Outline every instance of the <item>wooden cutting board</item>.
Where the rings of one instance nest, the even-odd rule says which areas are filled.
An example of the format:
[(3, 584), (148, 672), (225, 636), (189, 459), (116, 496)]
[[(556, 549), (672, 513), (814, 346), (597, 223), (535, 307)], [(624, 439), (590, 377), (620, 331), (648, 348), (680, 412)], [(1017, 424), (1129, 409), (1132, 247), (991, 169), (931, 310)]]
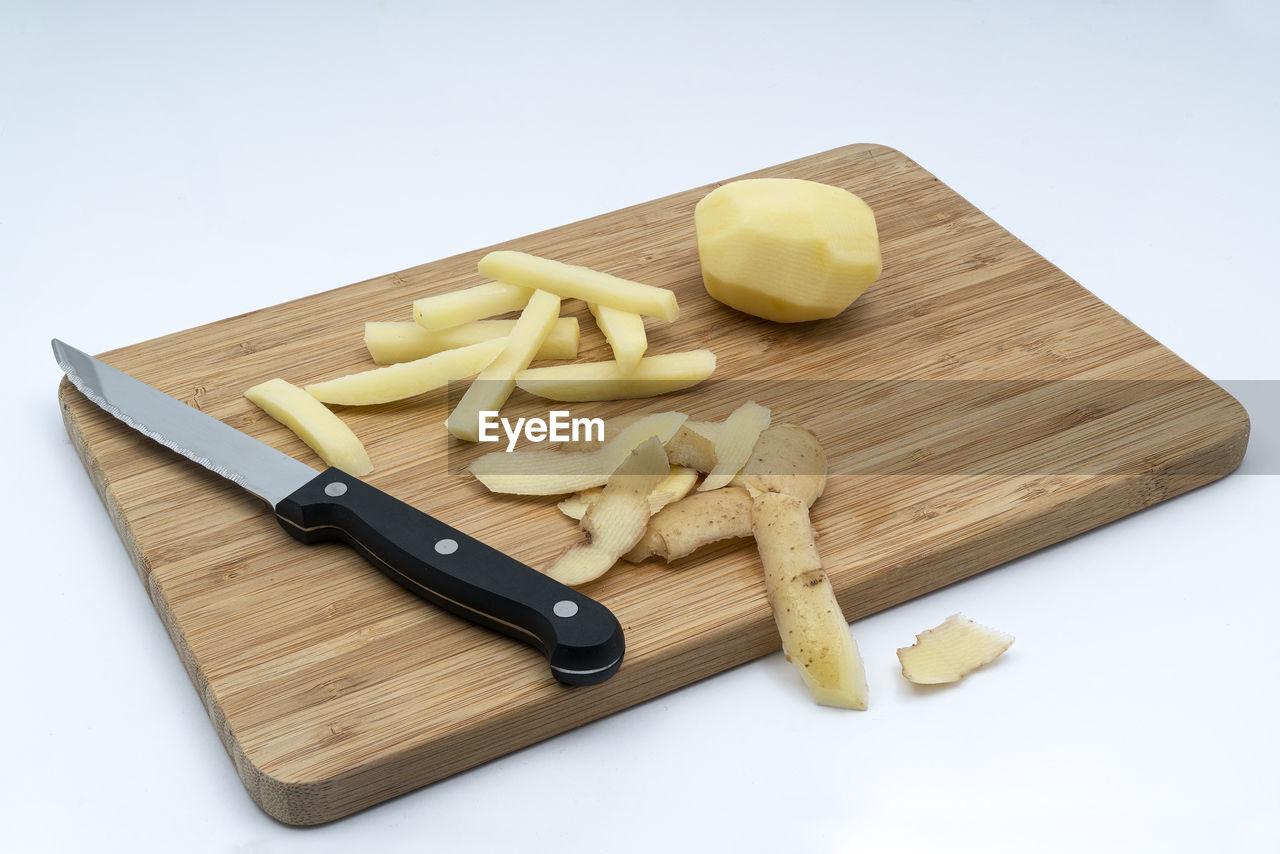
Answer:
[[(829, 451), (832, 477), (813, 514), (819, 545), (846, 616), (853, 621), (1221, 477), (1240, 463), (1248, 437), (1248, 416), (1237, 402), (905, 156), (880, 145), (847, 146), (742, 177), (803, 177), (847, 188), (867, 200), (877, 215), (885, 261), (883, 278), (838, 319), (783, 326), (741, 315), (708, 298), (701, 285), (691, 210), (712, 185), (107, 353), (104, 360), (312, 465), (323, 467), (311, 450), (241, 397), (248, 386), (279, 375), (299, 385), (371, 367), (361, 341), (365, 320), (408, 320), (413, 298), (480, 283), (475, 263), (490, 248), (519, 249), (673, 289), (683, 312), (675, 323), (648, 322), (652, 353), (708, 347), (720, 358), (713, 382), (642, 405), (717, 420), (748, 398), (814, 430)], [(567, 688), (555, 682), (538, 652), (437, 610), (394, 585), (343, 545), (304, 546), (286, 536), (261, 504), (237, 487), (154, 444), (93, 407), (64, 381), (59, 394), (69, 432), (249, 793), (271, 816), (296, 825), (329, 821), (778, 649), (752, 542), (728, 543), (669, 568), (657, 562), (621, 567), (583, 589), (616, 612), (627, 635), (627, 657), (616, 677), (599, 687)], [(579, 534), (551, 500), (491, 496), (462, 470), (475, 453), (448, 438), (442, 426), (450, 396), (443, 390), (397, 404), (337, 410), (366, 444), (376, 467), (369, 482), (536, 567), (545, 567)], [(582, 302), (565, 301), (563, 312), (581, 317), (584, 361), (610, 357)], [(559, 408), (517, 392), (509, 407), (513, 415)], [(614, 415), (641, 404), (571, 405), (574, 415)]]

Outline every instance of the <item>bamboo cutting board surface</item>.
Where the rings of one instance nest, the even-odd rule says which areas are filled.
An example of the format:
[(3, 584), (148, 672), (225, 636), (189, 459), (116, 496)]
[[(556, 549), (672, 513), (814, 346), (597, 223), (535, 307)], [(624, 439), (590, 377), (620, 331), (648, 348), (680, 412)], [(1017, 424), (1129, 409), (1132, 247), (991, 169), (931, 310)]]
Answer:
[[(683, 313), (675, 323), (647, 322), (651, 353), (708, 347), (720, 360), (713, 380), (693, 390), (650, 401), (564, 407), (516, 393), (504, 414), (527, 415), (567, 407), (576, 415), (613, 415), (638, 407), (718, 420), (749, 398), (814, 431), (828, 450), (832, 476), (812, 515), (823, 557), (847, 618), (855, 620), (1224, 476), (1241, 461), (1249, 419), (1237, 402), (905, 156), (883, 146), (855, 144), (741, 177), (803, 177), (847, 188), (867, 200), (877, 215), (885, 263), (883, 278), (838, 319), (784, 326), (744, 316), (707, 298), (701, 284), (691, 210), (713, 184), (566, 226), (106, 353), (104, 360), (311, 465), (323, 465), (305, 445), (242, 398), (245, 388), (278, 375), (299, 385), (372, 367), (361, 343), (365, 320), (408, 320), (413, 298), (481, 283), (475, 263), (490, 248), (520, 249), (675, 290)], [(234, 485), (160, 447), (99, 411), (64, 381), (58, 392), (69, 432), (249, 793), (269, 814), (292, 824), (332, 820), (778, 649), (753, 544), (746, 540), (714, 547), (671, 568), (655, 561), (620, 568), (582, 589), (616, 612), (627, 635), (627, 656), (617, 676), (601, 686), (568, 688), (554, 682), (540, 653), (435, 609), (398, 587), (341, 544), (306, 547), (285, 535), (263, 505)], [(451, 394), (443, 390), (396, 404), (337, 410), (367, 446), (376, 468), (367, 481), (535, 567), (546, 567), (579, 534), (549, 499), (491, 496), (463, 471), (476, 452), (449, 439), (443, 428)], [(566, 300), (562, 312), (582, 318), (582, 361), (611, 357), (582, 302)]]

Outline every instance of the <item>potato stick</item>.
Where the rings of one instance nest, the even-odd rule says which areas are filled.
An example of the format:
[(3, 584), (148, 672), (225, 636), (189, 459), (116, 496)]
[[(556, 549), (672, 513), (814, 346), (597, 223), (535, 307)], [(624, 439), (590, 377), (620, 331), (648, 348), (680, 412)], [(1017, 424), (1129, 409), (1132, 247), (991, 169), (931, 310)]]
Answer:
[(448, 431), (461, 440), (478, 442), (480, 412), (500, 411), (514, 388), (516, 375), (527, 367), (554, 325), (560, 309), (560, 297), (545, 291), (537, 291), (530, 299), (517, 321), (503, 351), (476, 377), (447, 419)]
[(295, 433), (328, 464), (354, 476), (363, 476), (372, 471), (373, 466), (363, 445), (347, 425), (334, 413), (308, 393), (282, 379), (277, 378), (254, 386), (245, 392), (245, 397)]
[(532, 295), (532, 290), (501, 283), (487, 283), (473, 287), (418, 299), (413, 302), (413, 320), (427, 330), (439, 330), (454, 327), (476, 320), (525, 308)]
[(507, 338), (498, 338), (455, 349), (442, 351), (423, 358), (348, 375), (305, 386), (307, 392), (324, 403), (343, 405), (374, 405), (408, 398), (445, 386), (450, 382), (477, 375), (506, 348)]
[(674, 321), (679, 313), (676, 297), (670, 290), (623, 279), (598, 271), (516, 251), (501, 250), (488, 253), (478, 264), (479, 273), (503, 283), (553, 292), (564, 298), (578, 298), (590, 303), (604, 304), (620, 310)]
[(648, 345), (643, 319), (641, 315), (616, 309), (606, 305), (588, 302), (588, 308), (613, 351), (615, 359), (622, 373), (627, 374), (635, 370)]
[[(369, 322), (365, 324), (364, 342), (373, 361), (378, 364), (387, 365), (416, 360), (447, 350), (454, 349), (509, 335), (516, 322), (514, 318), (479, 320), (446, 329), (431, 331), (412, 321), (400, 322)], [(580, 331), (578, 318), (560, 316), (535, 356), (535, 360), (573, 359), (577, 357)]]
[(644, 356), (632, 371), (624, 372), (617, 361), (611, 360), (532, 368), (522, 371), (516, 379), (517, 385), (526, 392), (555, 401), (576, 402), (631, 399), (655, 396), (689, 388), (705, 380), (715, 370), (716, 358), (709, 349)]

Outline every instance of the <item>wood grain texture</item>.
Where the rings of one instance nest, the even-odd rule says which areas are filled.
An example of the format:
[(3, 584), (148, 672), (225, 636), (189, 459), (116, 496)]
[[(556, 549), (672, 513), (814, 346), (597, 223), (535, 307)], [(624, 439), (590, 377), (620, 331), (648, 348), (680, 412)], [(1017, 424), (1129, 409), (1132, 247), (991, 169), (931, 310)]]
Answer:
[[(720, 357), (716, 377), (700, 388), (642, 404), (648, 411), (677, 409), (697, 418), (721, 418), (747, 398), (774, 408), (775, 420), (802, 423), (819, 435), (831, 458), (832, 478), (812, 514), (825, 562), (847, 618), (857, 619), (1217, 479), (1238, 465), (1248, 440), (1248, 417), (1237, 402), (901, 153), (881, 146), (856, 144), (747, 175), (806, 178), (845, 187), (863, 197), (877, 214), (885, 262), (884, 277), (839, 318), (782, 326), (739, 314), (707, 298), (700, 281), (691, 209), (713, 184), (502, 244), (675, 290), (683, 313), (675, 323), (647, 322), (651, 353), (708, 347)], [(285, 536), (257, 499), (112, 420), (64, 382), (58, 393), (70, 434), (249, 793), (271, 816), (296, 825), (329, 821), (778, 649), (753, 545), (730, 542), (668, 568), (656, 561), (618, 569), (583, 589), (616, 612), (628, 636), (627, 659), (612, 681), (589, 688), (566, 688), (553, 681), (539, 653), (432, 608), (399, 588), (342, 545), (305, 546)], [(300, 385), (371, 367), (360, 338), (365, 320), (408, 320), (412, 299), (482, 282), (475, 265), (486, 248), (106, 353), (104, 360), (312, 465), (322, 465), (307, 447), (241, 397), (246, 388), (276, 375)], [(450, 439), (443, 428), (450, 396), (443, 390), (396, 404), (337, 410), (366, 444), (376, 468), (367, 481), (536, 567), (547, 567), (578, 534), (550, 500), (491, 496), (461, 470), (475, 452)], [(611, 358), (583, 303), (566, 300), (563, 311), (582, 319), (582, 360)], [(512, 414), (545, 413), (548, 405), (517, 391), (509, 406)], [(612, 415), (635, 407), (622, 402), (572, 408), (575, 415)]]

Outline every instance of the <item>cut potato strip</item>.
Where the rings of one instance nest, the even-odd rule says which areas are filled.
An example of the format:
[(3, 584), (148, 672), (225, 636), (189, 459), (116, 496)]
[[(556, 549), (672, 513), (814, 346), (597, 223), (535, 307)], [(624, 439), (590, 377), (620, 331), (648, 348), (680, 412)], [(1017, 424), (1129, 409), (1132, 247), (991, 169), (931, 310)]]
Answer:
[(452, 350), (448, 350), (423, 358), (357, 373), (305, 386), (306, 391), (321, 402), (340, 405), (374, 405), (408, 398), (442, 387), (453, 381), (476, 375), (492, 362), (506, 347), (508, 338), (499, 338)]
[(941, 624), (918, 635), (915, 645), (897, 650), (904, 677), (917, 684), (941, 684), (957, 682), (970, 672), (994, 660), (1011, 646), (1015, 639), (1012, 635), (978, 624), (960, 614), (953, 614)]
[(696, 350), (643, 357), (632, 371), (624, 372), (615, 360), (533, 368), (521, 372), (517, 379), (517, 385), (527, 392), (546, 399), (569, 402), (599, 401), (650, 397), (688, 388), (705, 380), (715, 370), (716, 358), (710, 350)]
[(564, 298), (578, 298), (590, 303), (602, 304), (624, 311), (675, 321), (679, 312), (675, 294), (669, 290), (620, 278), (594, 270), (516, 251), (502, 250), (488, 253), (477, 263), (480, 274), (506, 284), (553, 292)]
[(747, 462), (733, 481), (734, 485), (744, 486), (754, 494), (765, 492), (779, 492), (801, 498), (810, 507), (824, 492), (828, 467), (825, 451), (811, 431), (793, 424), (779, 424), (771, 426), (761, 433)]
[[(671, 503), (680, 500), (692, 490), (697, 481), (698, 473), (695, 469), (672, 465), (668, 475), (649, 495), (650, 513), (655, 514)], [(588, 508), (598, 500), (603, 490), (598, 487), (577, 493), (561, 501), (557, 506), (567, 516), (576, 520), (582, 519)]]
[(499, 314), (524, 309), (532, 296), (534, 290), (500, 282), (492, 282), (457, 291), (418, 299), (413, 302), (413, 321), (428, 330), (442, 330)]
[(328, 464), (354, 476), (363, 476), (372, 471), (373, 466), (363, 445), (347, 425), (334, 413), (306, 391), (278, 378), (252, 387), (245, 392), (245, 397), (296, 434)]
[(752, 535), (751, 512), (751, 497), (745, 489), (728, 487), (708, 492), (695, 492), (667, 506), (650, 520), (645, 534), (623, 558), (630, 562), (638, 562), (656, 554), (670, 562), (691, 554), (704, 546), (728, 539), (748, 537)]
[(557, 296), (545, 291), (536, 291), (518, 319), (502, 351), (473, 381), (447, 420), (447, 427), (450, 433), (462, 440), (478, 442), (480, 413), (487, 411), (500, 411), (514, 388), (516, 375), (526, 368), (548, 335), (559, 314), (561, 299)]
[[(412, 321), (400, 322), (366, 322), (364, 340), (372, 360), (377, 364), (388, 365), (416, 360), (441, 352), (508, 336), (517, 321), (512, 319), (479, 320), (446, 329), (431, 331)], [(578, 319), (574, 317), (559, 317), (534, 358), (552, 360), (577, 358), (580, 332)]]
[(616, 564), (620, 556), (632, 548), (644, 533), (650, 517), (649, 496), (668, 475), (669, 466), (660, 441), (652, 436), (634, 450), (609, 478), (598, 501), (589, 507), (579, 526), (588, 535), (588, 542), (570, 547), (548, 571), (548, 575), (567, 585), (580, 585), (599, 578)]
[(699, 487), (699, 491), (708, 491), (728, 485), (747, 462), (761, 433), (770, 426), (771, 414), (770, 409), (749, 401), (733, 411), (715, 433), (715, 465)]
[(672, 412), (647, 416), (628, 426), (603, 446), (593, 451), (568, 453), (552, 448), (543, 448), (511, 452), (496, 451), (479, 457), (468, 469), (491, 492), (527, 495), (557, 495), (576, 492), (605, 484), (610, 476), (635, 448), (651, 437), (657, 437), (659, 442), (665, 444), (686, 420), (685, 414)]
[(751, 509), (752, 528), (765, 573), (766, 591), (787, 659), (797, 665), (815, 700), (820, 704), (862, 710), (867, 708), (868, 693), (863, 662), (815, 546), (807, 508), (800, 498), (779, 493), (763, 493), (753, 497)]
[(588, 308), (611, 348), (619, 368), (625, 374), (634, 371), (648, 346), (645, 328), (642, 316), (636, 313), (619, 310), (606, 305), (588, 302)]

